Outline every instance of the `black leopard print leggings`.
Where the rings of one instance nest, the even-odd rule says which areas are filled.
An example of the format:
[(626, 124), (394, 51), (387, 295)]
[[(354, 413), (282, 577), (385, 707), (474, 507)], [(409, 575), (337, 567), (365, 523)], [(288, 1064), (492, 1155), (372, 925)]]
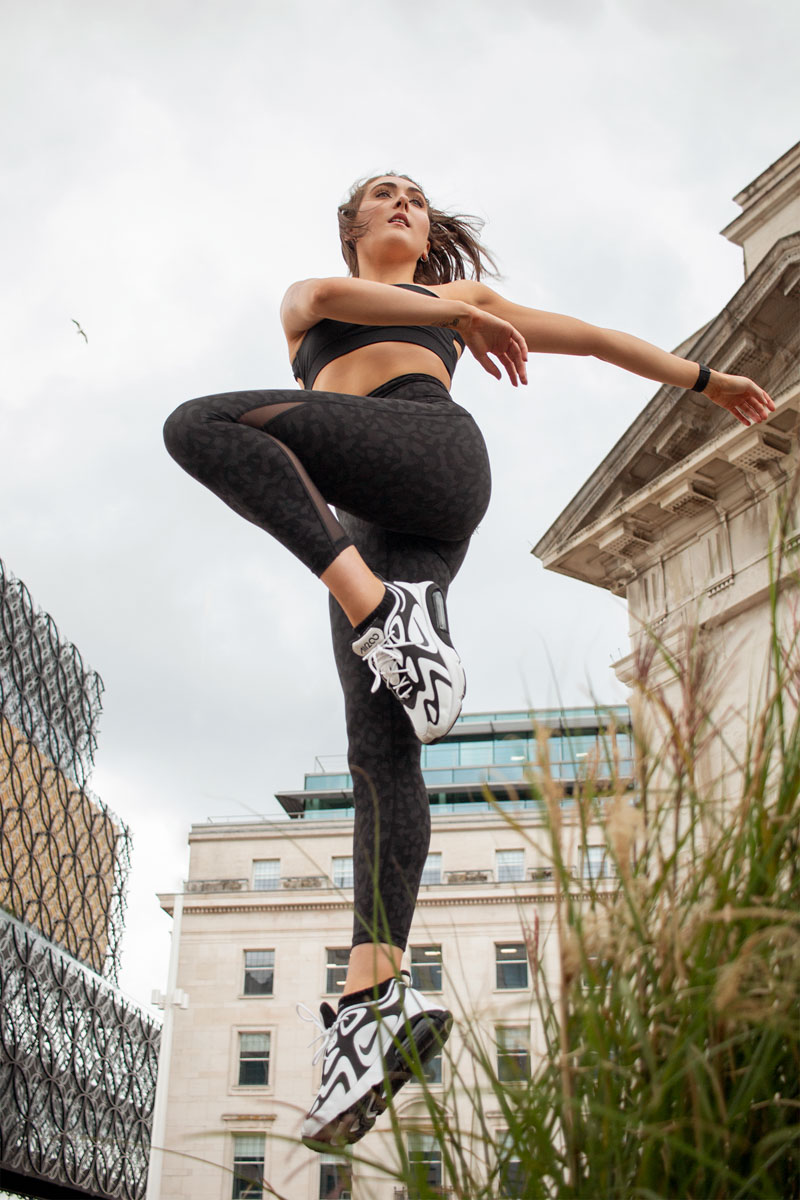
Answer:
[[(471, 415), (452, 400), (445, 386), (431, 376), (414, 374), (393, 379), (365, 397), (314, 391), (281, 390), (226, 393), (185, 402), (168, 418), (163, 432), (168, 451), (183, 468), (241, 515), (273, 535), (316, 574), (322, 574), (344, 548), (354, 544), (370, 567), (383, 578), (410, 581), (435, 580), (445, 593), (463, 561), (471, 535), (488, 507), (491, 475), (484, 441)], [(372, 674), (351, 649), (352, 629), (339, 605), (331, 598), (330, 610), (334, 652), (344, 694), (355, 808), (354, 841), (354, 945), (378, 939), (405, 948), (430, 838), (430, 809), (420, 767), (421, 746), (402, 707), (384, 686), (371, 693)]]

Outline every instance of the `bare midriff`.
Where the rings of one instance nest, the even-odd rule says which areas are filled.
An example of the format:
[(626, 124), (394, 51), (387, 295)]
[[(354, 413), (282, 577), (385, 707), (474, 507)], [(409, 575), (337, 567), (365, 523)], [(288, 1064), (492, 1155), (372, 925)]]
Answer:
[(315, 378), (313, 390), (364, 396), (390, 380), (404, 374), (417, 373), (431, 375), (449, 388), (450, 378), (443, 362), (435, 353), (421, 346), (409, 343), (387, 342), (362, 347), (338, 358), (327, 364)]

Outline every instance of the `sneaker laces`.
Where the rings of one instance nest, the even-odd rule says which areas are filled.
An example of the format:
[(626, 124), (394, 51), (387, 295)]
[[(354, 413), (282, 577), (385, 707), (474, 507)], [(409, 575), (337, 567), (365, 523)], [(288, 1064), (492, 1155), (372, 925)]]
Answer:
[(318, 1016), (303, 1003), (296, 1003), (296, 1012), (303, 1021), (313, 1023), (320, 1031), (308, 1044), (308, 1048), (312, 1047), (318, 1042), (322, 1042), (317, 1048), (312, 1058), (312, 1066), (316, 1064), (326, 1053), (336, 1038), (336, 1020), (329, 1026), (325, 1025), (322, 1019)]
[(370, 692), (375, 693), (383, 682), (402, 700), (407, 699), (412, 692), (412, 681), (407, 671), (401, 667), (403, 657), (400, 647), (413, 644), (393, 642), (379, 645), (365, 655), (364, 660), (373, 672), (374, 680)]

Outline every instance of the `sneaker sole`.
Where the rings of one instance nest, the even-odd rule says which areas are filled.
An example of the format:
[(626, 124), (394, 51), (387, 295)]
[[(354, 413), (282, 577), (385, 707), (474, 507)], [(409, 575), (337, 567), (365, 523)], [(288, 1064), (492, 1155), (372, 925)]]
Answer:
[(448, 735), (459, 716), (466, 690), (466, 677), (459, 655), (453, 646), (442, 639), (434, 623), (428, 604), (428, 589), (421, 584), (404, 584), (405, 588), (412, 592), (420, 608), (427, 614), (436, 642), (436, 648), (442, 659), (452, 682), (451, 702), (447, 716), (440, 720), (436, 729), (431, 736), (424, 736), (418, 733), (419, 740), (424, 744), (431, 744)]
[(431, 745), (436, 744), (444, 739), (449, 733), (460, 716), (463, 702), (466, 691), (466, 677), (459, 659), (458, 660), (458, 666), (461, 678), (461, 693), (457, 702), (452, 705), (449, 714), (450, 719), (447, 728), (442, 731), (437, 731), (435, 736), (427, 738), (420, 738), (421, 742), (426, 745)]
[(396, 1093), (414, 1076), (417, 1063), (423, 1065), (444, 1045), (451, 1031), (453, 1018), (449, 1011), (424, 1013), (409, 1023), (409, 1027), (396, 1036), (386, 1056), (384, 1079), (346, 1110), (320, 1129), (314, 1138), (303, 1137), (302, 1142), (310, 1149), (324, 1151), (329, 1145), (340, 1146), (356, 1142), (370, 1130)]

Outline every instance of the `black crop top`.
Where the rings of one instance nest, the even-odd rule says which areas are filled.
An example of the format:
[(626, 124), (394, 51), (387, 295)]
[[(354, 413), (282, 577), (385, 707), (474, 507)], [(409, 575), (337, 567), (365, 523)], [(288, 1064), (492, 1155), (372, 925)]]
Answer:
[[(304, 388), (311, 389), (318, 374), (330, 362), (366, 345), (392, 341), (416, 344), (433, 351), (443, 362), (451, 378), (458, 360), (454, 339), (464, 346), (464, 338), (455, 330), (434, 326), (381, 326), (363, 325), (323, 319), (310, 328), (305, 335), (292, 364), (294, 377), (303, 381)], [(415, 284), (396, 284), (395, 286), (417, 291), (438, 298), (431, 290)]]

